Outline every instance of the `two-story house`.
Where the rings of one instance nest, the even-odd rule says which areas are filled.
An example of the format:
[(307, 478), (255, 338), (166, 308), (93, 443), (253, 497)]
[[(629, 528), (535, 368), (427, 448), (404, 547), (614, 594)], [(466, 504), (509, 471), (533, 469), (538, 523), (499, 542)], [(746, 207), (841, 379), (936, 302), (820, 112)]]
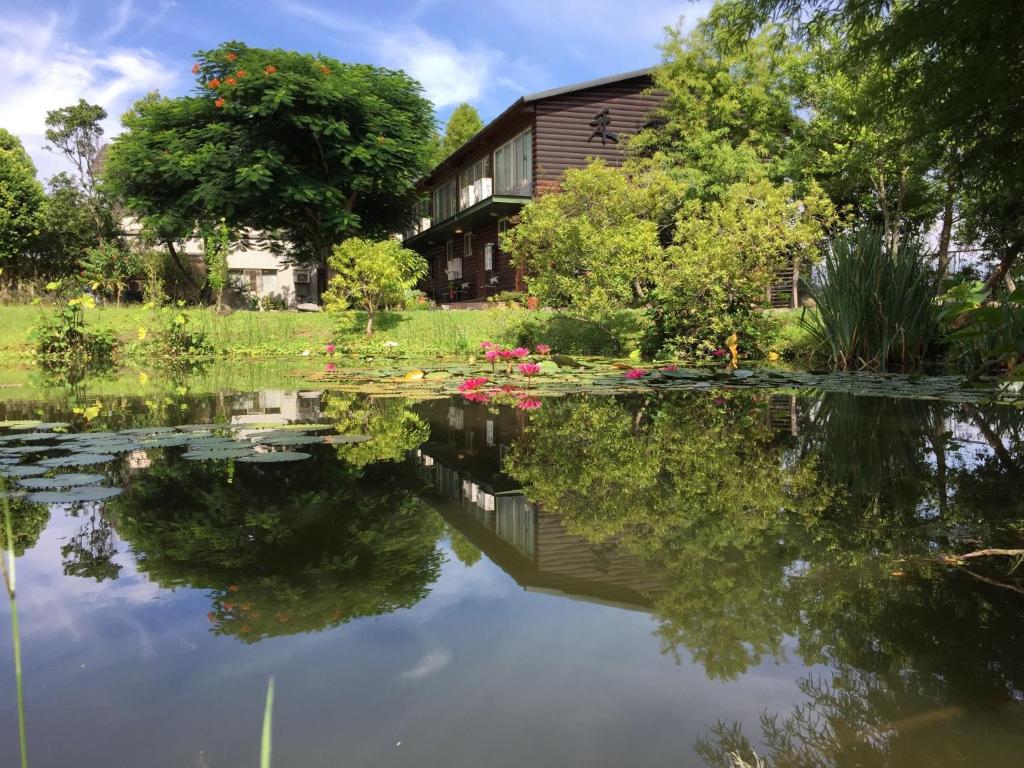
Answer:
[(510, 225), (510, 218), (542, 191), (556, 187), (565, 169), (583, 167), (593, 158), (602, 158), (610, 165), (619, 166), (624, 158), (623, 137), (640, 129), (663, 100), (659, 94), (649, 92), (652, 86), (651, 69), (644, 69), (522, 96), (419, 182), (420, 198), (416, 206), (414, 227), (404, 235), (404, 243), (427, 259), (430, 271), (419, 288), (439, 303), (479, 302), (499, 292), (523, 290), (522, 276), (500, 248), (498, 234)]

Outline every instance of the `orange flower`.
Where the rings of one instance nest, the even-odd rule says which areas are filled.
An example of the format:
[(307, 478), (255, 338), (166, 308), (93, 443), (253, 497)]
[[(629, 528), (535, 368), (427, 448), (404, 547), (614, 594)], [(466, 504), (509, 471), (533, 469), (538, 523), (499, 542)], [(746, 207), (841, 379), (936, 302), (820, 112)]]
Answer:
[(217, 108), (221, 108), (224, 106), (225, 100), (224, 98), (218, 98), (215, 102), (215, 107)]
[(215, 89), (219, 87), (221, 82), (219, 78), (213, 78), (207, 84), (210, 89)]
[(198, 74), (201, 70), (201, 65), (197, 62), (192, 66), (192, 70), (191, 70), (193, 74)]
[(323, 64), (320, 68), (321, 72), (325, 75), (330, 75), (331, 71), (329, 67)]
[(235, 61), (237, 58), (237, 54), (233, 52), (228, 52), (226, 55), (227, 60), (231, 62)]
[(277, 68), (273, 65), (267, 65), (264, 69), (264, 73), (269, 75), (278, 72)]
[(233, 86), (237, 84), (237, 81), (235, 77), (230, 76), (226, 78), (225, 83), (230, 86)]
[(244, 69), (241, 69), (236, 72), (236, 76), (237, 78), (241, 78), (245, 77), (247, 73)]

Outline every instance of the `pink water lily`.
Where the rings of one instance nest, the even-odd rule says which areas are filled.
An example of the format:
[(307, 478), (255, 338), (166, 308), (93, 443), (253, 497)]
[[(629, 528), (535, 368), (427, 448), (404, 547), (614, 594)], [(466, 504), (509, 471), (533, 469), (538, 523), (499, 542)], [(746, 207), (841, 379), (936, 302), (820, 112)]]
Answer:
[(336, 347), (334, 343), (328, 343), (325, 347), (326, 354), (333, 355), (335, 351)]
[(336, 367), (334, 363), (329, 363), (325, 366), (326, 371), (330, 372), (336, 370)]
[(517, 367), (518, 371), (529, 378), (540, 373), (541, 369), (540, 365), (536, 363), (520, 363)]
[(461, 392), (467, 392), (477, 390), (489, 381), (486, 377), (475, 377), (473, 378), (469, 378), (458, 385), (458, 390)]
[(471, 402), (480, 403), (486, 403), (490, 401), (491, 397), (487, 392), (476, 390), (470, 390), (463, 393), (464, 399)]
[(519, 359), (526, 357), (530, 354), (530, 349), (523, 347), (518, 347), (510, 350), (510, 356), (514, 358)]
[(523, 411), (536, 410), (542, 406), (542, 402), (536, 398), (524, 397), (517, 402), (516, 407)]
[(535, 349), (536, 354), (544, 356), (549, 354), (551, 350), (550, 346), (546, 344), (536, 344)]
[(480, 347), (485, 350), (489, 350), (497, 346), (494, 342), (488, 341), (483, 341), (480, 343)]
[(637, 368), (632, 369), (628, 370), (624, 373), (625, 378), (634, 380), (642, 378), (648, 374), (648, 370)]
[(720, 347), (715, 349), (711, 353), (711, 355), (717, 358), (723, 357), (727, 354), (727, 350)]

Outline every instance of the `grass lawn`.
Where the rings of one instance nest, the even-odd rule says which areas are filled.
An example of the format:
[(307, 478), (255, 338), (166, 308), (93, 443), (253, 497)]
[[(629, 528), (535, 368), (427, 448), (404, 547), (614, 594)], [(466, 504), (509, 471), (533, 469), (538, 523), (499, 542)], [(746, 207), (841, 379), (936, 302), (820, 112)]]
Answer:
[[(364, 334), (365, 314), (360, 312), (336, 313), (305, 313), (282, 311), (240, 311), (221, 316), (208, 308), (188, 308), (183, 311), (189, 319), (189, 328), (204, 331), (218, 354), (229, 357), (266, 357), (300, 355), (307, 350), (314, 354), (322, 351), (327, 343), (334, 342), (340, 351), (359, 353), (388, 353), (409, 356), (464, 355), (478, 349), (481, 341), (489, 340), (513, 344), (527, 314), (532, 321), (545, 320), (549, 314), (515, 309), (494, 309), (474, 311), (432, 311), (422, 310), (379, 314), (376, 323), (376, 332), (370, 340)], [(106, 307), (89, 310), (84, 314), (87, 327), (111, 329), (128, 349), (137, 343), (140, 328), (146, 328), (148, 338), (156, 337), (178, 310), (170, 309), (154, 310), (135, 305), (121, 308)], [(25, 305), (0, 305), (0, 356), (28, 357), (32, 350), (31, 330), (51, 308)], [(399, 346), (384, 345), (390, 341)]]

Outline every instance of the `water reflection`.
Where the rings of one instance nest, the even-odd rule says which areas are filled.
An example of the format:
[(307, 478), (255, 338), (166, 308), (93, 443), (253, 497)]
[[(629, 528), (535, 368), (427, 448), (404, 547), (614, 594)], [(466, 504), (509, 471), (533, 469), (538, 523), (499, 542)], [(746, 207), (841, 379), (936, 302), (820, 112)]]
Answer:
[[(549, 400), (534, 414), (446, 399), (424, 402), (284, 390), (181, 398), (168, 405), (123, 398), (105, 404), (96, 420), (75, 427), (94, 429), (202, 421), (226, 424), (322, 421), (344, 434), (373, 434), (370, 442), (312, 447), (312, 459), (286, 468), (183, 460), (177, 447), (133, 452), (108, 469), (126, 493), (108, 501), (65, 510), (14, 501), (18, 554), (31, 550), (52, 515), (71, 514), (76, 527), (59, 548), (63, 574), (97, 581), (117, 579), (127, 552), (136, 570), (162, 589), (202, 589), (209, 630), (247, 643), (327, 629), (423, 604), (443, 578), (446, 550), (465, 568), (478, 569), (484, 556), (527, 592), (602, 606), (650, 615), (662, 653), (681, 667), (695, 665), (705, 677), (739, 686), (741, 703), (717, 713), (694, 700), (687, 705), (699, 732), (691, 747), (708, 765), (732, 767), (735, 754), (776, 766), (984, 764), (1003, 762), (1024, 747), (1024, 659), (1016, 652), (1024, 624), (1024, 573), (1005, 558), (982, 558), (965, 566), (949, 565), (942, 556), (984, 547), (1021, 547), (1024, 540), (1024, 419), (1018, 410), (830, 394), (815, 398), (742, 392)], [(790, 675), (798, 703), (773, 710), (759, 696), (755, 673), (774, 664)], [(38, 405), (6, 404), (3, 419), (35, 415)], [(612, 694), (627, 696), (630, 683), (620, 680)], [(45, 418), (60, 418), (62, 409), (43, 407)]]

